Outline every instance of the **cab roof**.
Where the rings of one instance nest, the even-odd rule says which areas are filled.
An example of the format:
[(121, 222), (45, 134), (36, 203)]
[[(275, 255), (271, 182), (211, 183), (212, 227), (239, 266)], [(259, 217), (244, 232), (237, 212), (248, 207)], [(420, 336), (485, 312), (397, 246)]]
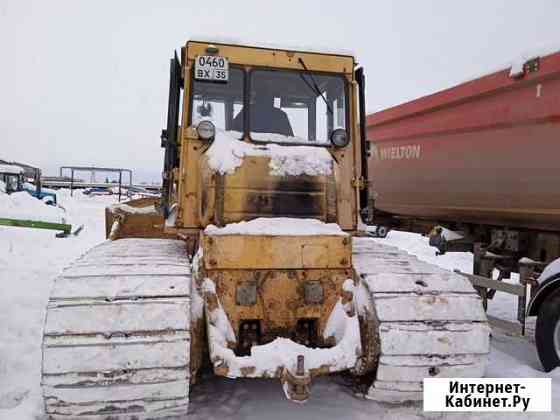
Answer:
[(189, 40), (186, 44), (186, 51), (183, 55), (183, 61), (187, 65), (199, 55), (214, 55), (226, 57), (231, 64), (276, 68), (283, 68), (295, 70), (303, 70), (299, 58), (303, 60), (310, 71), (315, 71), (352, 74), (356, 63), (352, 54), (348, 52), (319, 51), (312, 48), (306, 50), (295, 48), (277, 47), (269, 44), (245, 45), (235, 42)]

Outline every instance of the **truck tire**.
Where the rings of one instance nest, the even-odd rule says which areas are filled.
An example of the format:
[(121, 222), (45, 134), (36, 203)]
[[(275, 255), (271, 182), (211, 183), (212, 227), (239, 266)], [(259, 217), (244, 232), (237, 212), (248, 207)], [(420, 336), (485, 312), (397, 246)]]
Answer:
[(560, 365), (560, 289), (550, 295), (543, 303), (539, 311), (536, 324), (535, 339), (539, 358), (545, 371), (548, 372)]
[(379, 225), (376, 228), (375, 233), (378, 238), (386, 238), (388, 234), (390, 229), (387, 226)]

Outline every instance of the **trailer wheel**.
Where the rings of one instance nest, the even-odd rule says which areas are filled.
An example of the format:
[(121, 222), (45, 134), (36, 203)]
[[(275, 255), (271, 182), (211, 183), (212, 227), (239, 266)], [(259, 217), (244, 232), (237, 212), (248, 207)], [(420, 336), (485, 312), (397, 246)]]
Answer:
[(375, 233), (378, 238), (386, 238), (388, 234), (390, 229), (387, 226), (379, 225), (376, 228)]
[(545, 300), (540, 308), (536, 324), (535, 339), (539, 358), (545, 371), (548, 372), (560, 365), (560, 289), (553, 293)]

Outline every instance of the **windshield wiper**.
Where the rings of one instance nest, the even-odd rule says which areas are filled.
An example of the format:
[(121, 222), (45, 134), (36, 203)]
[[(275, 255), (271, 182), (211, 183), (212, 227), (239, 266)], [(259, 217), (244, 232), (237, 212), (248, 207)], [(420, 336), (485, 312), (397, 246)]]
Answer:
[(313, 84), (312, 86), (307, 79), (306, 79), (302, 73), (299, 73), (302, 80), (306, 83), (309, 88), (322, 98), (326, 105), (328, 112), (333, 116), (333, 112), (327, 100), (324, 96), (317, 84), (315, 79), (313, 75), (309, 70), (301, 57), (299, 57), (298, 60), (306, 72), (306, 73), (310, 78)]

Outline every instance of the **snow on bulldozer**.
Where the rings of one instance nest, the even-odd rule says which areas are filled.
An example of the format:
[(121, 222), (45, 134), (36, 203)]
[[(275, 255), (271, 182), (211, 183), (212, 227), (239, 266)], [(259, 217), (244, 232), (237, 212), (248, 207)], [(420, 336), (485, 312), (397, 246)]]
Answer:
[(160, 139), (165, 150), (162, 199), (134, 201), (107, 209), (107, 239), (66, 268), (56, 281), (48, 304), (43, 343), (42, 385), (46, 413), (53, 418), (150, 418), (184, 416), (188, 413), (189, 391), (208, 371), (231, 378), (269, 378), (279, 382), (287, 398), (301, 403), (312, 397), (313, 378), (347, 371), (356, 377), (356, 391), (373, 400), (397, 403), (422, 399), (422, 380), (427, 377), (482, 377), (489, 351), (489, 329), (479, 296), (465, 278), (424, 262), (398, 249), (359, 235), (360, 209), (367, 206), (365, 133), (364, 74), (351, 55), (190, 41), (171, 59), (168, 121)]

